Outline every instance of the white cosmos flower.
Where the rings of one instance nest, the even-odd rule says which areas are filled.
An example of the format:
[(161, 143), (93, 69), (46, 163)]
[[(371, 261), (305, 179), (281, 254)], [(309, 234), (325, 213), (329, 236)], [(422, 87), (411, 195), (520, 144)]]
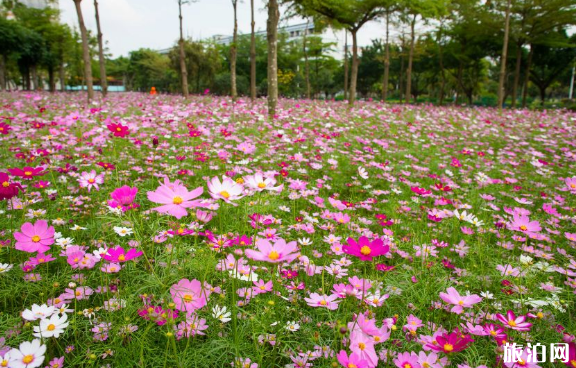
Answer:
[(20, 344), (18, 349), (14, 348), (10, 350), (9, 367), (14, 368), (35, 368), (41, 366), (44, 360), (44, 354), (46, 350), (46, 346), (42, 344), (39, 339), (35, 339), (30, 342), (23, 342)]
[(113, 229), (119, 236), (123, 237), (127, 235), (131, 235), (133, 233), (133, 229), (125, 227), (114, 227)]
[(225, 323), (229, 322), (231, 320), (230, 315), (231, 317), (231, 312), (228, 311), (226, 306), (222, 307), (221, 307), (217, 305), (212, 308), (212, 316), (217, 319), (221, 321), (219, 322)]
[(300, 325), (294, 321), (289, 321), (286, 326), (285, 329), (289, 331), (294, 332), (298, 331), (300, 327)]
[(13, 267), (13, 265), (12, 264), (4, 263), (0, 263), (0, 273), (4, 273), (10, 271)]
[(300, 238), (302, 239), (298, 239), (298, 243), (300, 243), (300, 245), (305, 246), (310, 245), (312, 244), (312, 240), (311, 242), (310, 238)]
[(67, 321), (68, 318), (66, 314), (59, 316), (58, 314), (54, 314), (48, 319), (44, 319), (40, 321), (40, 325), (33, 328), (35, 333), (33, 334), (35, 337), (42, 338), (53, 337), (58, 338), (62, 334), (69, 323)]
[(55, 307), (44, 304), (41, 305), (33, 304), (31, 308), (23, 311), (21, 317), (29, 321), (35, 321), (35, 320), (48, 318), (53, 315), (56, 311)]

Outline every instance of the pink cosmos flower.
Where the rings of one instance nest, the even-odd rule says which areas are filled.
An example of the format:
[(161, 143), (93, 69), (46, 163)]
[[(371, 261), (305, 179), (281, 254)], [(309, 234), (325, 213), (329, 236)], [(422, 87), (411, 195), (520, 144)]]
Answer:
[(454, 306), (451, 310), (452, 313), (460, 314), (463, 312), (463, 308), (468, 308), (482, 301), (482, 298), (475, 294), (471, 295), (461, 296), (458, 292), (454, 287), (447, 288), (447, 293), (442, 292), (439, 294), (441, 299), (449, 304), (453, 304)]
[(31, 179), (36, 176), (43, 176), (46, 172), (44, 171), (44, 167), (38, 167), (34, 168), (26, 166), (21, 169), (19, 168), (9, 168), (8, 170), (11, 175), (21, 177), (25, 179)]
[(237, 206), (231, 201), (243, 198), (243, 186), (239, 184), (230, 178), (223, 175), (223, 179), (222, 181), (217, 177), (212, 178), (207, 184), (210, 195), (215, 199), (221, 199), (228, 203)]
[(154, 191), (147, 192), (147, 197), (151, 202), (163, 204), (164, 205), (151, 209), (157, 212), (174, 216), (178, 219), (188, 215), (186, 208), (200, 207), (201, 205), (200, 200), (191, 200), (203, 194), (203, 188), (199, 187), (189, 192), (186, 187), (184, 187), (178, 179), (172, 183), (165, 177), (164, 183)]
[(272, 191), (279, 193), (283, 190), (284, 185), (282, 184), (276, 187), (274, 186), (277, 182), (274, 177), (264, 177), (264, 175), (260, 173), (256, 173), (256, 174), (244, 177), (244, 182), (245, 186), (255, 191), (260, 192), (265, 190)]
[(107, 128), (112, 132), (115, 137), (120, 137), (122, 138), (130, 134), (128, 127), (121, 124), (112, 123), (107, 125)]
[(256, 246), (258, 250), (247, 249), (245, 253), (247, 257), (254, 260), (275, 263), (286, 262), (290, 262), (299, 256), (297, 242), (293, 241), (288, 243), (283, 239), (280, 238), (272, 245), (268, 239), (258, 239), (256, 242)]
[(207, 303), (207, 299), (210, 293), (210, 290), (202, 288), (201, 282), (195, 279), (191, 281), (187, 279), (182, 279), (176, 284), (172, 285), (170, 292), (173, 300), (176, 305), (176, 309), (180, 311), (186, 312), (189, 317), (198, 309), (204, 307)]
[(139, 188), (132, 188), (128, 186), (123, 186), (115, 189), (110, 195), (112, 199), (108, 201), (108, 206), (115, 208), (121, 208), (124, 212), (129, 209), (137, 207), (138, 205), (133, 203)]
[(504, 366), (508, 368), (520, 368), (518, 367), (527, 368), (541, 368), (541, 366), (535, 363), (536, 357), (532, 355), (533, 351), (527, 347), (522, 349), (519, 356), (515, 356), (515, 361), (508, 362), (504, 362)]
[(50, 245), (54, 244), (54, 235), (55, 231), (53, 226), (48, 227), (48, 223), (43, 220), (38, 220), (33, 225), (28, 222), (21, 226), (21, 232), (15, 232), (14, 235), (17, 241), (14, 247), (19, 250), (31, 253), (35, 252), (44, 253), (50, 249)]
[(104, 183), (104, 174), (97, 174), (95, 170), (91, 170), (90, 172), (83, 172), (78, 180), (79, 184), (81, 188), (87, 188), (89, 192), (93, 188), (99, 191), (99, 185)]
[(11, 182), (8, 174), (0, 172), (0, 200), (10, 199), (18, 194), (19, 190), (22, 190), (22, 187), (20, 183)]
[(345, 350), (341, 350), (337, 356), (338, 361), (343, 367), (348, 368), (354, 368), (352, 367), (361, 368), (367, 368), (369, 363), (365, 360), (360, 358), (357, 353), (351, 353), (349, 357)]
[(133, 248), (130, 249), (126, 252), (123, 247), (119, 246), (115, 248), (109, 248), (106, 254), (102, 254), (101, 257), (106, 260), (110, 262), (126, 262), (139, 257), (144, 253), (142, 251), (138, 251)]
[(469, 335), (465, 335), (456, 328), (452, 333), (445, 332), (435, 337), (436, 344), (432, 343), (427, 343), (426, 346), (430, 350), (436, 351), (437, 352), (450, 353), (462, 351), (468, 347), (470, 343), (474, 341)]
[(379, 238), (371, 241), (365, 236), (361, 236), (358, 240), (358, 242), (352, 238), (347, 238), (348, 246), (344, 244), (343, 249), (344, 253), (352, 255), (357, 257), (365, 261), (371, 261), (375, 257), (387, 254), (389, 251), (389, 245), (384, 245), (383, 241)]
[(496, 318), (503, 323), (505, 327), (515, 330), (520, 331), (528, 331), (531, 329), (532, 323), (526, 322), (526, 316), (516, 316), (512, 310), (508, 310), (506, 316), (500, 314), (496, 314)]
[(422, 367), (418, 361), (418, 356), (416, 353), (412, 352), (405, 352), (397, 355), (397, 356), (394, 360), (394, 364), (399, 368), (422, 368)]
[(366, 361), (368, 367), (372, 368), (378, 366), (378, 357), (374, 347), (374, 343), (372, 338), (365, 334), (360, 332), (354, 331), (351, 336), (350, 350), (358, 356), (358, 359)]
[(565, 178), (565, 183), (568, 189), (569, 190), (574, 193), (575, 191), (576, 193), (576, 177), (571, 177), (569, 178)]
[(512, 221), (509, 225), (510, 230), (523, 232), (526, 233), (536, 233), (541, 231), (541, 227), (538, 221), (530, 221), (529, 216), (525, 215), (514, 214)]
[(326, 308), (330, 310), (334, 310), (338, 308), (339, 301), (335, 300), (338, 299), (338, 295), (334, 294), (329, 296), (325, 295), (321, 295), (317, 293), (311, 293), (309, 298), (304, 298), (308, 305), (314, 307), (322, 307)]

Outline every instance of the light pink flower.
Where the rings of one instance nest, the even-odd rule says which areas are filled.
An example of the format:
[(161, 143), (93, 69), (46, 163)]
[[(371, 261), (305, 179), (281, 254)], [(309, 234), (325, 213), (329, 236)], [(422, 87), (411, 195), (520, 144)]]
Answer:
[(453, 304), (454, 306), (451, 310), (452, 313), (460, 314), (463, 312), (463, 308), (468, 308), (482, 301), (482, 298), (475, 294), (471, 295), (461, 296), (455, 288), (451, 287), (447, 289), (447, 293), (442, 292), (439, 294), (441, 299), (449, 304)]
[(14, 235), (17, 241), (14, 247), (19, 250), (32, 253), (35, 252), (44, 253), (50, 249), (50, 245), (54, 244), (54, 235), (55, 231), (53, 226), (48, 227), (48, 223), (43, 220), (37, 220), (34, 225), (28, 222), (22, 225), (21, 232), (15, 232)]
[(178, 219), (188, 215), (186, 208), (201, 207), (200, 200), (191, 200), (203, 194), (203, 188), (199, 187), (189, 192), (186, 187), (183, 186), (179, 179), (172, 183), (166, 177), (164, 183), (154, 191), (147, 192), (147, 197), (151, 202), (163, 204), (164, 205), (151, 209), (157, 212), (174, 216)]
[(228, 203), (237, 206), (231, 201), (243, 198), (243, 186), (237, 183), (229, 177), (224, 176), (221, 182), (218, 177), (212, 178), (207, 184), (210, 195), (215, 199), (221, 199)]
[(274, 263), (287, 262), (291, 262), (299, 255), (298, 251), (297, 242), (293, 241), (288, 243), (283, 239), (279, 238), (273, 245), (266, 239), (258, 239), (256, 242), (256, 246), (258, 250), (247, 249), (245, 253), (247, 257), (254, 260)]
[(91, 170), (90, 172), (83, 172), (78, 180), (80, 187), (87, 188), (89, 192), (93, 188), (99, 191), (99, 185), (104, 183), (104, 174), (97, 174), (95, 170)]
[(339, 301), (335, 300), (338, 299), (338, 295), (334, 294), (329, 296), (325, 295), (321, 295), (317, 293), (311, 293), (309, 298), (304, 298), (308, 305), (314, 307), (322, 307), (326, 308), (330, 310), (334, 310), (338, 308)]

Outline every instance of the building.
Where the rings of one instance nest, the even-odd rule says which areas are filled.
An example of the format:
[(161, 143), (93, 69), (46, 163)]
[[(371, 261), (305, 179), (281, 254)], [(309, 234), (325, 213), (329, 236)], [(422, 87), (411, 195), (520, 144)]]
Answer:
[[(330, 29), (329, 28), (322, 32), (316, 32), (314, 24), (311, 22), (280, 27), (277, 32), (287, 34), (289, 41), (301, 42), (304, 35), (321, 37), (324, 43), (334, 43), (335, 45), (330, 55), (336, 59), (340, 60), (344, 60), (344, 47), (345, 45), (344, 32), (336, 32)], [(214, 35), (208, 39), (220, 45), (227, 45), (232, 44), (233, 36), (227, 35)], [(266, 37), (266, 31), (256, 31), (256, 36)], [(245, 37), (250, 36), (250, 34), (240, 34), (239, 37)], [(349, 50), (351, 50), (351, 45), (349, 44)], [(351, 38), (347, 41), (351, 42)]]

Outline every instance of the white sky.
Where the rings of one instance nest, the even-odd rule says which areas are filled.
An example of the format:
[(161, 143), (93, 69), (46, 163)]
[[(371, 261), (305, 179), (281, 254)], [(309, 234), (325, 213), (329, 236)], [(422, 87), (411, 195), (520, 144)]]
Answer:
[[(130, 51), (145, 47), (153, 49), (164, 49), (172, 46), (179, 36), (178, 9), (176, 0), (99, 0), (99, 11), (103, 35), (109, 49), (114, 56), (127, 55)], [(197, 39), (202, 39), (218, 34), (231, 35), (233, 25), (233, 12), (230, 0), (201, 0), (195, 3), (183, 6), (184, 30), (185, 35)], [(376, 21), (365, 25), (359, 32), (359, 46), (369, 45), (371, 39), (384, 38), (384, 23)], [(239, 33), (250, 33), (250, 0), (242, 0), (238, 7)], [(77, 27), (77, 18), (73, 0), (60, 0), (61, 20), (69, 25)], [(81, 4), (86, 26), (96, 34), (93, 0), (83, 0)], [(255, 0), (256, 30), (265, 30), (267, 17), (264, 0)], [(282, 20), (281, 25), (296, 24), (302, 22), (297, 19), (292, 19), (287, 22)]]

